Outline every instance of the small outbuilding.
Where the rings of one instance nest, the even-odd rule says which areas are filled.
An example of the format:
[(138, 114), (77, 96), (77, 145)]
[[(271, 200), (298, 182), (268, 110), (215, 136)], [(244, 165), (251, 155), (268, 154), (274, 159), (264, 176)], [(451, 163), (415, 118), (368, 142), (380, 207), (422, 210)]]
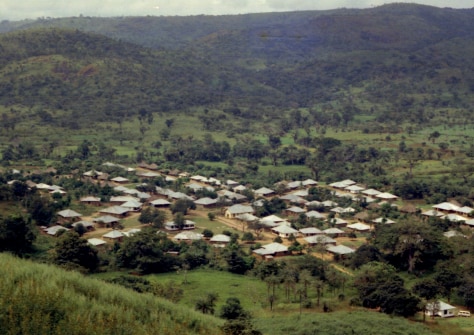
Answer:
[(455, 316), (455, 311), (456, 307), (453, 306), (440, 300), (437, 301), (428, 303), (426, 306), (425, 310), (425, 314), (433, 317), (437, 316), (445, 318), (446, 317), (450, 317)]

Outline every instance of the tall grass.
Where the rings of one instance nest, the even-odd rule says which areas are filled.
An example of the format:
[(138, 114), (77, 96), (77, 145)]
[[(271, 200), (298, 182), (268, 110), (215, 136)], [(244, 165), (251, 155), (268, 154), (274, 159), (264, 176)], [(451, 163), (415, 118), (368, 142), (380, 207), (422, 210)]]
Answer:
[(127, 335), (142, 334), (221, 334), (219, 327), (221, 320), (201, 314), (182, 306), (177, 306), (170, 302), (147, 294), (139, 294), (120, 287), (85, 277), (77, 273), (65, 271), (51, 266), (33, 263), (29, 261), (21, 260), (7, 254), (0, 254), (0, 261), (2, 265), (0, 293), (0, 334), (20, 334), (25, 335), (60, 334), (77, 335), (98, 334), (122, 334)]
[(279, 335), (280, 334), (291, 334), (295, 335), (312, 334), (324, 335), (328, 334), (349, 335), (353, 334), (376, 335), (408, 334), (413, 335), (421, 335), (436, 334), (424, 325), (413, 323), (405, 319), (397, 317), (391, 317), (387, 315), (375, 312), (359, 311), (353, 312), (316, 313), (297, 315), (294, 314), (289, 316), (281, 315), (277, 315), (267, 318), (257, 318), (254, 325), (265, 334)]

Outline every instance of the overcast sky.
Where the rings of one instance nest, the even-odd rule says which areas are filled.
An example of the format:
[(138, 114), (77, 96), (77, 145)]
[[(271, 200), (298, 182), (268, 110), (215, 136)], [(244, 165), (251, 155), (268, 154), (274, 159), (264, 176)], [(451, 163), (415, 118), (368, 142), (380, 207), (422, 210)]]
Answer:
[[(82, 15), (107, 17), (111, 16), (178, 15), (183, 16), (205, 14), (212, 15), (283, 11), (304, 10), (324, 10), (344, 7), (349, 8), (366, 8), (399, 1), (375, 0), (68, 0), (0, 0), (0, 20), (19, 20), (28, 18), (35, 19), (41, 17), (65, 17)], [(418, 0), (409, 2), (413, 2), (441, 7), (464, 8), (472, 8), (474, 4), (473, 0)]]

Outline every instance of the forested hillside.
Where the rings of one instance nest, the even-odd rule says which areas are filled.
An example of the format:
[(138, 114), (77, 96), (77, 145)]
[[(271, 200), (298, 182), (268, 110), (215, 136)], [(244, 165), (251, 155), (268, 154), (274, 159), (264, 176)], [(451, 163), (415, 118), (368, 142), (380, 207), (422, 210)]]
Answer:
[[(449, 155), (454, 165), (465, 167), (474, 149), (469, 143), (474, 97), (474, 47), (473, 10), (458, 10), (408, 4), (393, 4), (364, 10), (314, 11), (223, 16), (94, 18), (90, 17), (44, 18), (32, 21), (2, 22), (0, 40), (0, 96), (4, 160), (9, 162), (33, 157), (57, 160), (78, 147), (87, 136), (93, 152), (97, 152), (99, 144), (109, 148), (103, 158), (117, 158), (116, 152), (126, 160), (150, 160), (187, 164), (196, 160), (227, 163), (227, 170), (234, 173), (236, 159), (252, 160), (236, 170), (255, 171), (259, 164), (307, 166), (314, 177), (330, 179), (352, 175), (362, 178), (365, 170), (380, 178), (388, 170), (413, 176), (413, 170), (421, 160), (431, 163), (437, 157), (439, 163)], [(456, 168), (443, 166), (436, 166), (437, 173), (445, 174)], [(35, 154), (24, 154), (31, 145), (27, 141), (35, 142)], [(464, 134), (460, 135), (452, 127), (461, 127)], [(354, 133), (345, 137), (340, 131)], [(199, 141), (205, 136), (206, 147)], [(60, 136), (65, 131), (71, 136)]]
[[(313, 107), (323, 102), (340, 101), (350, 87), (357, 87), (362, 99), (385, 106), (381, 111), (362, 111), (386, 119), (411, 117), (404, 112), (418, 110), (421, 103), (432, 108), (439, 106), (468, 106), (474, 85), (472, 53), (474, 33), (473, 10), (456, 10), (414, 5), (398, 4), (363, 10), (351, 10), (258, 14), (234, 16), (89, 18), (41, 19), (21, 25), (4, 22), (2, 31), (22, 28), (22, 32), (4, 34), (1, 38), (3, 67), (2, 94), (4, 104), (46, 105), (44, 107), (86, 112), (85, 102), (94, 105), (94, 116), (111, 117), (123, 114), (137, 113), (142, 108), (152, 111), (164, 111), (198, 106), (215, 106), (236, 105), (240, 107), (270, 106), (274, 108)], [(416, 121), (426, 122), (426, 115), (416, 115)], [(84, 32), (93, 32), (115, 39), (111, 40)], [(112, 97), (115, 102), (112, 107), (107, 103)]]

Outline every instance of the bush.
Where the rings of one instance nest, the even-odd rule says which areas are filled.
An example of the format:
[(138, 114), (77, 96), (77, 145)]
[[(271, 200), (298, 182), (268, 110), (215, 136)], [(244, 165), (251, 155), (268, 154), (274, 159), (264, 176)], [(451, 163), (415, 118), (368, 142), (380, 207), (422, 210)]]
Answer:
[(204, 237), (205, 238), (211, 238), (214, 234), (211, 230), (207, 229), (205, 229), (202, 233), (202, 234)]

